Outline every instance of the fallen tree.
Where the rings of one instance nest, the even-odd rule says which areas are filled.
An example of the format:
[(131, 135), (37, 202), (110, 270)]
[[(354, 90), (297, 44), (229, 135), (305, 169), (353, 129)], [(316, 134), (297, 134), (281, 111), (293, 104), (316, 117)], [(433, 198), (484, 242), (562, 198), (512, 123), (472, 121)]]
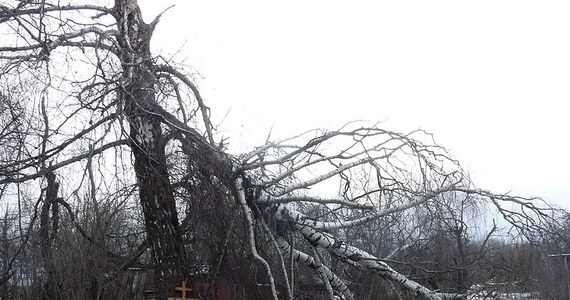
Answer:
[[(207, 213), (229, 219), (220, 225), (230, 233), (221, 238), (221, 252), (212, 265), (221, 264), (228, 251), (228, 239), (245, 238), (246, 246), (233, 252), (252, 258), (262, 268), (273, 299), (295, 297), (293, 274), (284, 263), (288, 260), (308, 266), (327, 287), (329, 292), (345, 299), (355, 298), (343, 276), (321, 262), (317, 254), (326, 253), (332, 258), (380, 277), (424, 299), (454, 299), (465, 295), (434, 291), (400, 273), (385, 258), (375, 256), (346, 242), (345, 229), (357, 227), (404, 211), (425, 209), (449, 194), (466, 194), (495, 205), (503, 216), (526, 235), (545, 228), (554, 221), (552, 209), (539, 199), (498, 194), (475, 188), (456, 160), (427, 133), (419, 130), (404, 134), (383, 129), (377, 124), (351, 123), (337, 130), (325, 131), (314, 130), (289, 139), (270, 140), (246, 154), (229, 154), (216, 137), (205, 102), (189, 75), (166, 60), (150, 54), (150, 42), (161, 15), (148, 24), (143, 21), (137, 1), (116, 0), (113, 7), (44, 1), (18, 1), (0, 6), (1, 31), (9, 34), (0, 47), (1, 72), (5, 94), (16, 91), (32, 100), (23, 109), (11, 105), (13, 114), (3, 115), (2, 132), (6, 137), (17, 137), (1, 151), (18, 153), (0, 163), (0, 184), (4, 190), (36, 185), (42, 207), (42, 226), (60, 219), (60, 211), (49, 212), (50, 205), (62, 204), (70, 214), (75, 225), (89, 241), (96, 244), (71, 214), (70, 196), (55, 188), (55, 194), (44, 197), (39, 185), (55, 186), (55, 175), (72, 187), (70, 195), (86, 190), (94, 199), (106, 195), (116, 195), (130, 185), (136, 189), (144, 221), (146, 239), (124, 262), (133, 263), (149, 243), (160, 299), (165, 299), (181, 278), (187, 278), (197, 255), (194, 239), (189, 232), (200, 225), (189, 219), (193, 211), (180, 209), (181, 202), (199, 211), (196, 202), (208, 207)], [(87, 162), (99, 161), (100, 171), (98, 177), (87, 171), (82, 180), (72, 177)], [(27, 123), (16, 126), (9, 120), (24, 110)], [(46, 233), (44, 246), (46, 260), (52, 257), (53, 250)], [(303, 247), (315, 247), (315, 257), (303, 252)], [(54, 287), (61, 278), (54, 275), (48, 279)], [(241, 235), (232, 233), (238, 226), (244, 226)], [(47, 262), (46, 269), (55, 269), (54, 263)], [(14, 100), (7, 96), (2, 101), (14, 104)], [(267, 238), (272, 246), (261, 249)], [(33, 228), (35, 218), (31, 218), (28, 227)], [(50, 295), (64, 295), (51, 290)]]

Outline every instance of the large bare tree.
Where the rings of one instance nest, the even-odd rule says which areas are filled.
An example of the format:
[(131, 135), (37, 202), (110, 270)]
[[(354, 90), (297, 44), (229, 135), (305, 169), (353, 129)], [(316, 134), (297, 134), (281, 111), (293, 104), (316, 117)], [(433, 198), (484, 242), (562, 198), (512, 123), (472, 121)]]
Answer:
[[(122, 257), (119, 271), (138, 259), (149, 244), (160, 299), (164, 299), (181, 278), (187, 278), (203, 252), (198, 252), (196, 232), (207, 233), (196, 229), (211, 221), (198, 218), (200, 212), (209, 214), (208, 218), (219, 218), (218, 255), (213, 265), (220, 265), (228, 253), (228, 245), (238, 246), (239, 232), (245, 236), (242, 257), (251, 257), (265, 275), (263, 281), (274, 299), (295, 297), (293, 273), (287, 262), (305, 265), (323, 282), (329, 292), (345, 299), (355, 299), (348, 282), (320, 257), (324, 255), (336, 261), (360, 268), (424, 299), (458, 298), (462, 295), (431, 290), (401, 274), (384, 260), (348, 243), (346, 233), (360, 226), (409, 210), (427, 210), (447, 194), (462, 194), (493, 203), (510, 222), (529, 235), (550, 224), (553, 211), (537, 199), (500, 195), (474, 188), (457, 161), (426, 132), (416, 131), (404, 134), (386, 130), (375, 124), (353, 123), (332, 131), (310, 131), (288, 139), (270, 140), (246, 154), (228, 154), (210, 122), (209, 110), (190, 76), (181, 68), (150, 52), (153, 30), (159, 25), (160, 15), (148, 23), (143, 20), (136, 0), (116, 0), (108, 6), (76, 1), (27, 0), (3, 2), (0, 6), (0, 68), (3, 102), (12, 108), (2, 115), (0, 137), (10, 143), (2, 143), (0, 156), (16, 155), (0, 164), (0, 188), (14, 193), (0, 194), (9, 207), (23, 203), (19, 196), (22, 189), (29, 190), (29, 199), (36, 195), (35, 207), (41, 207), (39, 219), (48, 298), (65, 297), (58, 285), (61, 280), (53, 265), (53, 244), (63, 212), (87, 241), (105, 250), (104, 240), (93, 237), (77, 219), (74, 209), (81, 193), (88, 194), (90, 200), (112, 195), (117, 202), (133, 199), (132, 190), (136, 190), (145, 225), (146, 240)], [(23, 236), (34, 228), (35, 214), (24, 219), (29, 229), (21, 231)], [(16, 105), (3, 95), (15, 95), (28, 101)], [(98, 163), (99, 169), (94, 175), (93, 162)], [(29, 240), (21, 237), (23, 246)], [(27, 117), (18, 119), (19, 112)]]

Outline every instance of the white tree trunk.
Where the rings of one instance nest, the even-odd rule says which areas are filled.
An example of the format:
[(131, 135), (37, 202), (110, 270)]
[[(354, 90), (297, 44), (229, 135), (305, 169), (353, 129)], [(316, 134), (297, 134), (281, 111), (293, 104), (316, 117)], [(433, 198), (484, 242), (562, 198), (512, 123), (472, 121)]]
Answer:
[(350, 300), (355, 299), (346, 284), (328, 268), (318, 262), (312, 257), (302, 252), (292, 248), (288, 242), (284, 238), (277, 236), (275, 238), (283, 255), (290, 255), (292, 250), (293, 259), (304, 264), (309, 267), (315, 270), (315, 271), (324, 282), (328, 282), (334, 290), (338, 291), (342, 295), (345, 300)]
[(459, 299), (463, 295), (441, 293), (437, 293), (429, 289), (397, 272), (384, 262), (372, 255), (362, 250), (347, 244), (346, 243), (334, 238), (331, 234), (318, 231), (311, 226), (295, 223), (295, 217), (297, 212), (286, 208), (281, 204), (277, 211), (276, 215), (279, 220), (286, 222), (293, 223), (294, 229), (299, 232), (312, 244), (327, 250), (336, 256), (349, 261), (355, 262), (377, 274), (394, 282), (408, 290), (425, 299), (435, 300), (452, 299)]

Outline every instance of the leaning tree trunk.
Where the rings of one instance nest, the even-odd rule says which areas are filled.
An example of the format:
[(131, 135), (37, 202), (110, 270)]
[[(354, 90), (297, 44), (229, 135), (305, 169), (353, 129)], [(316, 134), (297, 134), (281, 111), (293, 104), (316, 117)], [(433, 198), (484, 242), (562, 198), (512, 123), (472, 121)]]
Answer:
[(166, 299), (168, 293), (180, 279), (185, 258), (181, 232), (179, 226), (173, 190), (166, 165), (165, 144), (166, 139), (162, 130), (160, 117), (152, 113), (156, 107), (155, 80), (149, 47), (153, 27), (143, 22), (140, 10), (135, 0), (115, 0), (115, 16), (119, 29), (118, 42), (120, 46), (120, 55), (123, 68), (123, 80), (122, 89), (119, 93), (119, 106), (123, 108), (130, 126), (130, 146), (134, 155), (134, 166), (137, 178), (141, 204), (144, 216), (147, 235), (150, 243), (153, 262), (155, 266), (155, 271), (158, 299)]

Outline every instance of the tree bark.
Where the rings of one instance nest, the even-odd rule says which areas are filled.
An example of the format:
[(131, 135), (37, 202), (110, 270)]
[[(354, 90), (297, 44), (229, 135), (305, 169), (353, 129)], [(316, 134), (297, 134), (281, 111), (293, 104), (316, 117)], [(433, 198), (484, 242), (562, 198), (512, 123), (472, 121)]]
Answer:
[(153, 113), (157, 108), (155, 87), (156, 79), (153, 73), (153, 65), (150, 52), (150, 43), (153, 27), (143, 22), (136, 0), (116, 0), (114, 13), (118, 24), (119, 31), (118, 42), (120, 46), (120, 56), (123, 67), (123, 76), (125, 80), (119, 93), (119, 99), (122, 104), (130, 126), (130, 144), (134, 157), (134, 166), (137, 178), (141, 205), (144, 216), (146, 229), (151, 248), (152, 258), (155, 268), (155, 276), (158, 299), (167, 299), (168, 294), (181, 279), (185, 258), (185, 253), (178, 221), (174, 195), (166, 165), (166, 157), (165, 150), (166, 140), (161, 127), (161, 117)]
[[(45, 196), (40, 215), (40, 228), (41, 252), (43, 260), (45, 264), (46, 280), (42, 297), (44, 299), (61, 299), (59, 273), (56, 267), (53, 255), (53, 248), (55, 239), (57, 235), (58, 223), (59, 219), (57, 197), (59, 186), (54, 173), (51, 171), (46, 174), (47, 186), (45, 190)], [(50, 208), (52, 212), (51, 225), (50, 227)]]

